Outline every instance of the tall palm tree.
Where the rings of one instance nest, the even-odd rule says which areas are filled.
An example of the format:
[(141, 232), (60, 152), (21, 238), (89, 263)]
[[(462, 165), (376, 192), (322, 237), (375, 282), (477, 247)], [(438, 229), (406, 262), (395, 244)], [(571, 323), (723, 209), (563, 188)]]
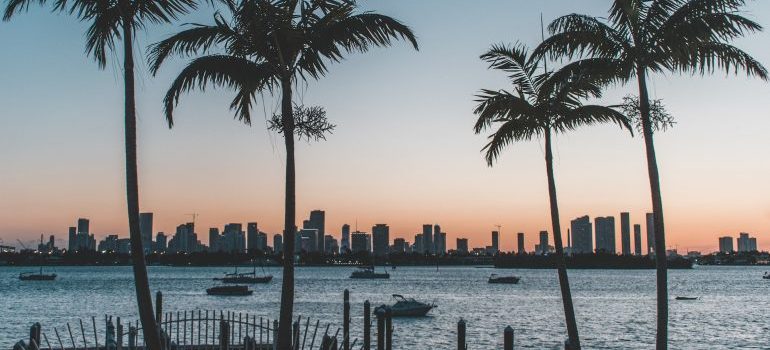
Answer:
[(295, 202), (295, 167), (294, 142), (296, 127), (292, 109), (293, 85), (308, 79), (319, 79), (327, 73), (327, 65), (341, 60), (346, 53), (367, 51), (374, 46), (390, 46), (395, 40), (408, 40), (416, 50), (418, 42), (410, 28), (393, 18), (372, 12), (356, 13), (357, 5), (355, 0), (220, 0), (231, 18), (227, 18), (220, 12), (215, 13), (213, 25), (194, 25), (154, 45), (149, 58), (152, 72), (156, 72), (170, 55), (194, 56), (203, 55), (190, 62), (173, 82), (165, 98), (165, 111), (169, 126), (173, 126), (173, 110), (182, 93), (196, 88), (203, 90), (210, 84), (235, 90), (236, 95), (230, 106), (238, 119), (247, 124), (251, 123), (250, 110), (257, 94), (281, 92), (281, 120), (286, 150), (286, 171), (283, 272), (278, 349), (290, 349), (294, 290)]
[[(100, 69), (106, 68), (107, 52), (116, 50), (115, 42), (122, 40), (123, 46), (125, 137), (127, 209), (133, 269), (138, 307), (146, 344), (152, 349), (160, 349), (161, 344), (153, 309), (139, 224), (139, 198), (137, 160), (135, 92), (133, 47), (135, 30), (144, 28), (146, 24), (168, 23), (196, 7), (196, 2), (192, 0), (54, 0), (53, 4), (54, 10), (68, 13), (89, 24), (86, 34), (86, 47), (88, 55), (93, 57)], [(47, 0), (9, 0), (6, 6), (3, 19), (10, 20), (16, 13), (28, 9), (32, 3), (44, 4)]]
[(594, 82), (590, 81), (574, 70), (536, 73), (540, 60), (531, 56), (523, 45), (508, 46), (504, 45), (495, 45), (480, 58), (490, 64), (490, 68), (504, 71), (512, 81), (513, 91), (484, 89), (477, 97), (478, 105), (474, 112), (478, 117), (474, 130), (477, 134), (489, 129), (497, 128), (489, 137), (489, 141), (483, 149), (487, 163), (491, 167), (505, 147), (512, 143), (543, 137), (545, 145), (545, 157), (555, 255), (569, 340), (570, 349), (580, 349), (580, 343), (564, 256), (560, 222), (553, 166), (552, 137), (556, 134), (573, 130), (578, 127), (603, 123), (616, 123), (631, 131), (631, 127), (626, 117), (613, 108), (597, 105), (583, 105), (582, 100), (601, 96), (601, 90)]
[(666, 252), (663, 205), (658, 168), (653, 139), (654, 127), (650, 111), (650, 100), (647, 85), (648, 73), (680, 72), (704, 75), (720, 69), (728, 73), (744, 70), (747, 75), (767, 79), (767, 70), (751, 56), (729, 43), (735, 39), (763, 29), (760, 25), (742, 16), (740, 10), (746, 0), (613, 0), (608, 19), (604, 20), (584, 15), (572, 14), (558, 18), (549, 25), (551, 36), (536, 49), (535, 56), (549, 55), (553, 58), (587, 56), (584, 60), (572, 63), (573, 68), (587, 71), (606, 82), (628, 83), (635, 77), (638, 85), (641, 115), (654, 217), (654, 250), (656, 254), (657, 282), (657, 326), (656, 349), (667, 349), (668, 306)]

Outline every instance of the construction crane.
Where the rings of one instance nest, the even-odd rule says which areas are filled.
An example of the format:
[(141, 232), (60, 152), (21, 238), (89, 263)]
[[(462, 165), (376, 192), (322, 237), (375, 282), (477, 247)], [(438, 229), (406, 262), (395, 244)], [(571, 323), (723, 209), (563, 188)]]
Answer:
[(24, 250), (28, 250), (28, 249), (24, 243), (19, 239), (17, 239), (17, 242), (21, 245)]
[(195, 224), (195, 222), (199, 214), (195, 213), (189, 213), (191, 214), (187, 214), (185, 215), (190, 215), (192, 218), (192, 222), (194, 226)]

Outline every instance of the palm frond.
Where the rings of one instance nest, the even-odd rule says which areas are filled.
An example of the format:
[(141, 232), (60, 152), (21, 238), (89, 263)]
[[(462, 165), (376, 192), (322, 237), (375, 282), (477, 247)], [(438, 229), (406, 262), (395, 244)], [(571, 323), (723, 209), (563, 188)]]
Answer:
[(536, 111), (536, 107), (531, 104), (523, 97), (514, 95), (509, 92), (504, 90), (496, 91), (484, 89), (477, 95), (475, 100), (478, 104), (474, 111), (478, 118), (474, 128), (475, 133), (480, 133), (494, 123), (505, 120), (511, 120), (540, 114)]
[[(646, 7), (644, 4), (644, 0), (612, 0), (612, 4), (609, 13), (609, 19), (616, 31), (620, 32), (624, 36), (635, 36), (631, 33), (640, 33), (643, 18), (646, 13)], [(634, 41), (641, 39), (637, 37)]]
[(671, 66), (676, 70), (695, 73), (703, 75), (717, 71), (723, 71), (728, 74), (732, 73), (736, 74), (740, 71), (745, 71), (747, 76), (755, 76), (768, 81), (768, 73), (766, 68), (759, 62), (747, 53), (734, 46), (728, 44), (715, 42), (707, 42), (689, 46), (689, 50), (682, 52), (678, 55), (671, 56)]
[(485, 152), (485, 159), (488, 165), (492, 166), (497, 158), (498, 159), (503, 150), (509, 145), (514, 142), (523, 141), (528, 141), (537, 136), (542, 135), (545, 129), (532, 118), (514, 119), (501, 121), (498, 129), (488, 137), (489, 141), (482, 149), (482, 152)]
[(173, 110), (182, 93), (190, 91), (194, 89), (205, 90), (208, 84), (234, 89), (238, 93), (229, 107), (235, 111), (235, 118), (247, 124), (251, 123), (250, 112), (251, 104), (256, 94), (264, 91), (270, 92), (276, 83), (276, 72), (266, 63), (258, 64), (243, 58), (221, 55), (211, 55), (195, 59), (185, 68), (173, 82), (164, 99), (165, 113), (169, 127), (173, 127)]
[(18, 13), (27, 11), (31, 5), (36, 4), (42, 6), (46, 4), (46, 0), (9, 0), (6, 5), (3, 15), (3, 21), (9, 21), (14, 15)]
[(134, 20), (138, 23), (142, 23), (146, 22), (153, 23), (168, 23), (178, 19), (180, 15), (184, 15), (197, 8), (197, 0), (132, 0), (134, 8)]
[(555, 131), (562, 132), (570, 131), (582, 126), (586, 126), (609, 123), (614, 123), (627, 130), (633, 135), (633, 127), (628, 117), (611, 107), (596, 105), (584, 105), (579, 107), (562, 111), (554, 121), (552, 126)]
[(115, 49), (115, 41), (121, 39), (121, 25), (123, 18), (120, 10), (117, 6), (112, 6), (106, 1), (99, 1), (95, 3), (96, 8), (83, 11), (92, 11), (85, 14), (91, 21), (86, 33), (86, 52), (94, 58), (100, 68), (105, 68), (107, 61), (107, 52)]
[(481, 59), (489, 63), (489, 67), (507, 72), (514, 85), (528, 95), (535, 95), (535, 89), (533, 79), (534, 74), (537, 67), (537, 61), (530, 58), (527, 48), (522, 44), (518, 43), (510, 47), (504, 44), (498, 44), (494, 45), (485, 53), (480, 56)]
[(212, 26), (193, 24), (192, 28), (184, 30), (175, 34), (168, 38), (150, 46), (148, 56), (151, 74), (156, 74), (163, 62), (171, 55), (189, 56), (206, 52), (216, 43), (221, 43), (237, 35), (226, 23), (222, 22)]
[(533, 57), (549, 57), (553, 59), (564, 57), (570, 58), (587, 55), (595, 57), (616, 57), (621, 53), (628, 50), (633, 44), (622, 34), (618, 32), (613, 28), (595, 18), (583, 15), (573, 14), (557, 18), (549, 26), (549, 31), (552, 35), (544, 40), (533, 52)]

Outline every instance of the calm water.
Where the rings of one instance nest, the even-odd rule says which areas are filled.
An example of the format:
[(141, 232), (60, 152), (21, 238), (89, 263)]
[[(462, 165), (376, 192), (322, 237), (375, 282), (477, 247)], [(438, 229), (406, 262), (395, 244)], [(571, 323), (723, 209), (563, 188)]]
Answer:
[[(430, 267), (401, 267), (391, 273), (391, 280), (351, 280), (347, 278), (352, 269), (347, 267), (328, 268), (297, 268), (296, 313), (333, 323), (333, 329), (341, 325), (343, 289), (350, 288), (353, 320), (352, 337), (362, 337), (363, 302), (368, 299), (375, 305), (391, 302), (390, 294), (399, 293), (425, 301), (435, 301), (440, 306), (425, 318), (394, 320), (394, 344), (399, 349), (455, 348), (456, 324), (461, 317), (467, 321), (469, 348), (474, 349), (502, 348), (502, 329), (509, 324), (516, 330), (516, 348), (557, 349), (566, 337), (556, 272), (548, 270), (509, 270), (523, 278), (519, 285), (489, 285), (485, 280), (494, 269), (466, 267), (443, 267), (438, 271)], [(770, 292), (770, 282), (761, 278), (764, 269), (753, 267), (698, 267), (688, 271), (670, 271), (671, 298), (678, 295), (701, 296), (699, 301), (670, 301), (670, 343), (672, 349), (770, 349)], [(0, 297), (2, 308), (0, 319), (0, 348), (9, 348), (26, 334), (31, 323), (40, 321), (44, 331), (76, 322), (77, 318), (101, 317), (108, 314), (136, 320), (135, 298), (130, 267), (60, 267), (53, 269), (61, 277), (55, 282), (19, 282), (17, 274), (30, 268), (0, 267)], [(570, 276), (581, 338), (586, 349), (652, 349), (654, 342), (655, 292), (654, 271), (570, 270)], [(268, 272), (276, 276), (271, 284), (254, 286), (255, 295), (243, 298), (207, 297), (204, 289), (214, 284), (210, 279), (228, 270), (224, 268), (149, 267), (152, 290), (164, 292), (164, 311), (203, 309), (229, 310), (277, 319), (279, 308), (280, 268), (269, 268)]]

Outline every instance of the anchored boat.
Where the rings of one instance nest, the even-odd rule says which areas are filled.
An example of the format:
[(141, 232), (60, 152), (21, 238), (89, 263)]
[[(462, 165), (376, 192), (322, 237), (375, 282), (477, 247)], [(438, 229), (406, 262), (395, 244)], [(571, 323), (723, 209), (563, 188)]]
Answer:
[(429, 304), (417, 301), (412, 298), (405, 298), (404, 296), (397, 294), (393, 294), (392, 296), (396, 301), (396, 303), (390, 306), (391, 315), (394, 317), (421, 317), (426, 315), (431, 310), (438, 306), (434, 303)]
[(245, 296), (252, 295), (253, 291), (246, 286), (237, 285), (235, 286), (218, 286), (206, 289), (207, 295), (230, 296)]
[(244, 273), (238, 273), (237, 267), (234, 273), (226, 273), (224, 277), (220, 278), (214, 278), (215, 281), (220, 281), (224, 283), (254, 284), (259, 283), (267, 283), (272, 280), (273, 276), (265, 273), (262, 267), (262, 275), (258, 276), (256, 273), (256, 265), (252, 272)]
[(374, 271), (374, 266), (363, 266), (365, 267), (360, 267), (355, 271), (351, 272), (350, 278), (355, 279), (389, 279), (390, 275), (386, 272), (378, 273)]
[(24, 272), (19, 274), (19, 279), (23, 281), (46, 281), (55, 280), (58, 274), (43, 274), (41, 266), (39, 272), (40, 273), (30, 272)]
[(516, 284), (520, 281), (520, 277), (515, 276), (511, 275), (512, 276), (501, 276), (496, 274), (492, 274), (488, 279), (488, 283), (499, 284)]

